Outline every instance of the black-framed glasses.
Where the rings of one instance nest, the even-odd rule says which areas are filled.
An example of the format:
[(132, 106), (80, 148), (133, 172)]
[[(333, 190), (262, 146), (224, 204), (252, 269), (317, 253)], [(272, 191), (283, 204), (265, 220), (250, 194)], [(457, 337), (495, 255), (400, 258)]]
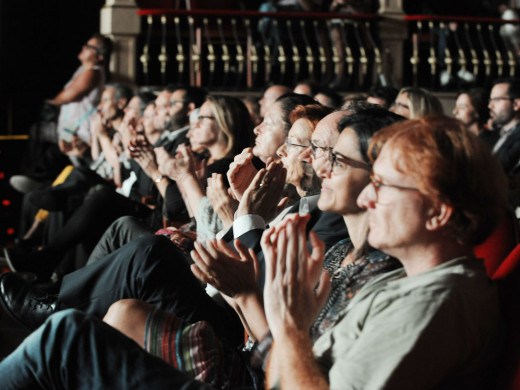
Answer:
[(286, 148), (289, 149), (295, 147), (303, 148), (305, 149), (309, 147), (309, 145), (303, 145), (290, 142), (289, 138), (287, 137), (286, 136), (285, 142)]
[(375, 201), (379, 203), (380, 203), (380, 190), (383, 188), (392, 188), (397, 189), (403, 191), (415, 191), (419, 192), (418, 188), (402, 186), (398, 185), (383, 183), (382, 179), (381, 179), (377, 177), (372, 173), (370, 175), (370, 182), (371, 180), (370, 186), (373, 187), (375, 196)]
[(507, 97), (493, 97), (488, 99), (488, 103), (495, 103), (502, 100), (506, 100), (513, 101), (514, 99), (515, 98)]
[(180, 100), (171, 99), (169, 102), (169, 105), (172, 106), (176, 104), (184, 104), (184, 101)]
[(98, 47), (88, 44), (84, 44), (83, 47), (96, 51), (97, 55), (98, 54), (100, 53), (100, 49)]
[(311, 140), (309, 141), (312, 151), (313, 157), (315, 158), (319, 158), (326, 155), (331, 152), (332, 152), (333, 148), (331, 147), (323, 147), (315, 145)]
[(331, 164), (330, 173), (335, 174), (339, 174), (345, 171), (346, 167), (350, 167), (362, 169), (369, 171), (371, 171), (371, 166), (364, 162), (354, 160), (339, 153), (332, 151), (330, 154), (330, 158), (329, 160)]

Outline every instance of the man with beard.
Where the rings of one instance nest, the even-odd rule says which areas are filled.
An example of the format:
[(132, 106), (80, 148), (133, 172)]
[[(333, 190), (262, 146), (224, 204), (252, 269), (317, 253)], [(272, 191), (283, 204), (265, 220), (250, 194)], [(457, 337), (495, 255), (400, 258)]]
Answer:
[(497, 140), (493, 147), (493, 153), (500, 161), (507, 175), (512, 174), (518, 166), (520, 155), (520, 80), (512, 78), (496, 80), (490, 93), (489, 104), (490, 115)]

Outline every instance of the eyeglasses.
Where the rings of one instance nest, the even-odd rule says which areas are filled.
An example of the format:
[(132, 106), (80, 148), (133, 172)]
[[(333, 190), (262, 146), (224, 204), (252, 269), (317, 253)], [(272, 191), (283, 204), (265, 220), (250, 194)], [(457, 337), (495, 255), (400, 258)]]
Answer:
[(316, 158), (320, 158), (326, 155), (332, 151), (332, 147), (323, 147), (315, 145), (312, 141), (309, 141), (312, 151), (313, 157)]
[(332, 151), (330, 155), (330, 159), (329, 160), (331, 164), (330, 173), (338, 175), (346, 171), (347, 167), (362, 169), (369, 171), (371, 170), (371, 167), (367, 164), (363, 162), (357, 161), (349, 158), (341, 154)]
[(100, 54), (100, 49), (98, 47), (88, 44), (84, 44), (83, 47), (96, 51), (96, 53)]
[(511, 101), (515, 99), (514, 98), (506, 97), (493, 97), (488, 99), (488, 103), (495, 103), (502, 100), (507, 100)]
[(173, 99), (169, 101), (170, 106), (172, 106), (176, 104), (183, 104), (185, 103), (181, 100), (175, 100)]
[(197, 122), (199, 122), (205, 119), (214, 120), (216, 119), (214, 118), (216, 117), (212, 116), (199, 115), (197, 119)]
[(297, 147), (306, 149), (310, 145), (304, 145), (292, 143), (290, 142), (288, 137), (286, 137), (285, 142), (286, 148), (289, 149), (293, 147)]
[(372, 172), (370, 175), (370, 179), (371, 183), (370, 186), (373, 187), (375, 196), (375, 200), (376, 202), (381, 204), (380, 199), (380, 192), (382, 188), (392, 188), (404, 191), (419, 191), (419, 189), (418, 188), (408, 187), (390, 184), (383, 183), (381, 179), (376, 177)]

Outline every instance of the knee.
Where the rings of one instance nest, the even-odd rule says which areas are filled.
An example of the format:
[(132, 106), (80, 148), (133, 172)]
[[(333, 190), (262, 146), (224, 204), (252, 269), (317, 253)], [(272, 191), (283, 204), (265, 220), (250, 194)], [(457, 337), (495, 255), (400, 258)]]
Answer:
[(123, 299), (112, 304), (109, 308), (103, 319), (104, 322), (125, 333), (124, 330), (133, 323), (137, 317), (142, 318), (146, 321), (146, 318), (152, 306), (145, 302), (135, 299)]

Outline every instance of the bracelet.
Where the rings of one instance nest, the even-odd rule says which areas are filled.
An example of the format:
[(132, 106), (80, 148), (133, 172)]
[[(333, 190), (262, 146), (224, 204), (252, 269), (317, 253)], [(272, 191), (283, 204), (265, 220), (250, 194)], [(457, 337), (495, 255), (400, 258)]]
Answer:
[(155, 183), (159, 183), (164, 177), (165, 179), (165, 176), (161, 175), (156, 178), (154, 180)]

